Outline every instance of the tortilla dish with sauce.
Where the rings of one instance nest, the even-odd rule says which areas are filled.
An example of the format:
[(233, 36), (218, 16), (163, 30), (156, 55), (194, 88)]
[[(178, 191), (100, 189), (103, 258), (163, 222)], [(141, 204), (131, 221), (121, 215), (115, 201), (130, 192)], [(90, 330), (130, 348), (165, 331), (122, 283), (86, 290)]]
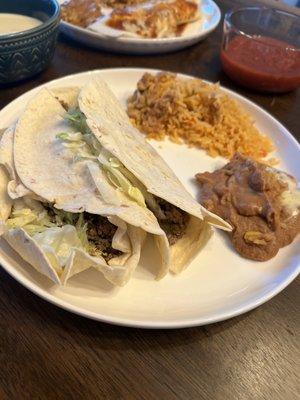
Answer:
[(266, 261), (272, 258), (278, 253), (279, 249), (291, 243), (300, 232), (300, 191), (294, 178), (286, 173), (260, 163), (239, 154), (235, 154), (231, 161), (222, 168), (211, 173), (207, 172), (197, 174), (196, 179), (200, 187), (200, 201), (203, 206), (221, 217), (232, 225), (233, 230), (230, 234), (231, 240), (238, 253), (244, 257), (258, 261)]
[(123, 0), (119, 1), (109, 0), (66, 0), (61, 7), (61, 12), (62, 20), (71, 24), (105, 34), (109, 34), (106, 28), (113, 29), (129, 36), (148, 38), (163, 38), (180, 36), (188, 24), (200, 19), (199, 4), (191, 0), (144, 1), (140, 0)]
[(148, 3), (142, 7), (115, 9), (112, 13), (106, 24), (113, 29), (122, 30), (146, 38), (163, 38), (179, 36), (183, 31), (186, 25), (194, 21), (198, 20), (200, 16), (198, 8), (198, 4), (192, 1), (182, 0), (171, 0), (169, 1)]
[(71, 277), (91, 267), (99, 271), (114, 285), (122, 286), (128, 282), (139, 262), (142, 249), (147, 240), (152, 239), (160, 259), (157, 268), (156, 278), (161, 279), (169, 272), (180, 273), (195, 258), (212, 234), (212, 225), (226, 230), (231, 229), (229, 224), (204, 208), (189, 194), (169, 167), (136, 128), (132, 126), (126, 112), (102, 79), (93, 79), (81, 88), (41, 89), (29, 102), (15, 125), (9, 128), (3, 133), (0, 144), (0, 199), (1, 203), (0, 234), (29, 264), (58, 284), (64, 284)]

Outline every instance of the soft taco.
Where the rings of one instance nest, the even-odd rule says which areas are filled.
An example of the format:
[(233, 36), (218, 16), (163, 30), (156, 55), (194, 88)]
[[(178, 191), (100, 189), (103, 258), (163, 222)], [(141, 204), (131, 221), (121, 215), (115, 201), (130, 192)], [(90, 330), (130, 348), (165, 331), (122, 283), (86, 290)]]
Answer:
[(210, 237), (211, 233), (211, 225), (227, 230), (231, 230), (231, 226), (226, 222), (200, 205), (187, 191), (171, 169), (142, 135), (131, 123), (123, 107), (104, 81), (100, 79), (93, 79), (83, 87), (79, 94), (77, 111), (81, 119), (100, 144), (102, 150), (98, 156), (100, 164), (104, 165), (102, 154), (105, 154), (106, 162), (124, 174), (134, 186), (138, 188), (143, 195), (146, 207), (153, 212), (166, 235), (169, 243), (168, 248), (170, 256), (170, 270), (177, 274), (187, 267)]
[[(75, 88), (56, 91), (41, 90), (30, 102), (16, 125), (13, 142), (13, 168), (15, 173), (8, 185), (10, 197), (16, 202), (29, 200), (39, 202), (52, 214), (66, 213), (74, 218), (75, 230), (78, 220), (85, 226), (88, 220), (98, 218), (104, 219), (117, 227), (115, 235), (122, 238), (129, 245), (120, 249), (115, 246), (110, 246), (123, 254), (106, 260), (101, 260), (101, 268), (87, 248), (78, 250), (78, 243), (73, 245), (67, 263), (60, 268), (59, 282), (64, 281), (73, 274), (92, 266), (102, 271), (108, 280), (121, 286), (128, 281), (139, 260), (142, 244), (147, 233), (153, 236), (161, 257), (161, 262), (157, 269), (157, 279), (161, 278), (170, 270), (177, 273), (184, 269), (198, 253), (211, 235), (211, 225), (229, 230), (230, 226), (220, 218), (202, 208), (185, 189), (173, 172), (152, 147), (131, 124), (126, 113), (105, 83), (98, 79), (94, 79), (80, 90)], [(5, 233), (8, 241), (22, 256), (35, 253), (24, 249), (26, 240), (16, 236), (15, 232), (22, 232), (21, 236), (28, 235), (22, 226)], [(39, 247), (43, 255), (37, 262), (26, 259), (38, 269), (43, 257), (49, 262), (50, 258), (37, 240), (31, 236), (35, 246)], [(65, 229), (63, 225), (55, 228)]]
[(93, 267), (102, 272), (111, 283), (121, 286), (127, 282), (139, 261), (142, 244), (145, 238), (144, 231), (128, 224), (111, 212), (109, 216), (100, 215), (81, 211), (71, 212), (56, 208), (53, 203), (27, 188), (21, 183), (15, 169), (13, 151), (15, 129), (11, 128), (5, 131), (0, 142), (0, 201), (1, 205), (0, 224), (0, 232), (5, 240), (30, 264), (38, 271), (45, 275), (56, 283), (63, 284), (72, 276), (91, 267)]

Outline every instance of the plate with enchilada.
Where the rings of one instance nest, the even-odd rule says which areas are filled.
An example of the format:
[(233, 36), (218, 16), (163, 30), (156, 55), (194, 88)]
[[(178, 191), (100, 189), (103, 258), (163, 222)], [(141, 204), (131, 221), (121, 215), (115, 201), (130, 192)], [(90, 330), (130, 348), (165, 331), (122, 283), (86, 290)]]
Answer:
[(90, 0), (86, 1), (78, 0), (61, 1), (62, 16), (61, 31), (73, 39), (91, 47), (114, 52), (137, 54), (152, 54), (172, 52), (192, 45), (202, 40), (218, 26), (221, 16), (219, 8), (212, 0), (174, 0), (162, 1), (158, 0), (152, 1), (130, 0), (117, 2), (106, 0)]

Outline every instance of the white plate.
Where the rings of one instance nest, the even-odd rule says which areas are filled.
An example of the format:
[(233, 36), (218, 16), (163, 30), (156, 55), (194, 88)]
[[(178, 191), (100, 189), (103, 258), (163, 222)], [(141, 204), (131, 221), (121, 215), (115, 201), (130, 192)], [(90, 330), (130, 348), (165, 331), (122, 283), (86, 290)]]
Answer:
[(125, 37), (111, 37), (83, 28), (61, 21), (61, 31), (73, 39), (86, 45), (100, 49), (122, 53), (139, 54), (152, 54), (172, 52), (192, 45), (202, 40), (218, 26), (221, 16), (220, 10), (217, 5), (211, 0), (203, 0), (199, 7), (200, 11), (203, 15), (203, 19), (199, 21), (189, 24), (181, 36), (173, 38), (152, 39)]
[[(226, 319), (250, 310), (265, 302), (281, 291), (298, 275), (300, 268), (299, 238), (291, 245), (282, 249), (274, 259), (264, 263), (254, 262), (241, 258), (231, 247), (229, 241), (223, 232), (216, 231), (209, 243), (189, 267), (179, 277), (170, 275), (158, 282), (153, 279), (150, 267), (156, 264), (153, 255), (144, 251), (142, 265), (138, 267), (131, 281), (123, 288), (114, 288), (102, 278), (100, 273), (90, 270), (71, 279), (66, 287), (56, 286), (36, 272), (9, 248), (4, 241), (0, 241), (0, 262), (7, 272), (33, 292), (61, 307), (81, 315), (98, 320), (122, 325), (152, 328), (166, 328), (185, 327), (210, 323)], [(300, 180), (299, 160), (300, 146), (287, 130), (269, 114), (255, 104), (231, 91), (223, 89), (230, 95), (239, 100), (256, 121), (256, 125), (273, 139), (278, 149), (278, 156), (282, 161), (281, 166)], [(191, 180), (196, 172), (213, 169), (224, 162), (221, 158), (213, 159), (200, 150), (193, 149), (167, 142), (151, 142), (174, 170), (190, 192), (196, 196), (198, 190)], [(119, 98), (123, 101), (134, 91), (137, 82), (144, 72), (152, 70), (132, 69), (112, 69), (82, 73), (62, 78), (46, 84), (47, 87), (54, 87), (84, 84), (93, 74), (101, 76), (108, 83)], [(0, 112), (0, 129), (14, 122), (28, 101), (40, 88), (36, 88), (16, 99)]]

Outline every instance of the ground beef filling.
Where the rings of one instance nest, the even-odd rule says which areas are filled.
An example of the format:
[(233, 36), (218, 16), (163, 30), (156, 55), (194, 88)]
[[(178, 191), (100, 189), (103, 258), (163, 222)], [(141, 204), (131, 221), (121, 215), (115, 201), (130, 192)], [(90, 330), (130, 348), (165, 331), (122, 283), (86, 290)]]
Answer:
[[(109, 222), (109, 220), (105, 217), (84, 212), (83, 215), (84, 221), (87, 225), (87, 231), (86, 231), (89, 244), (89, 254), (92, 256), (101, 256), (107, 261), (122, 254), (122, 252), (113, 248), (112, 247), (112, 241), (117, 228), (116, 226)], [(51, 222), (55, 223), (58, 226), (62, 226), (70, 223), (70, 215), (73, 219), (72, 224), (76, 224), (79, 214), (65, 213), (67, 214), (59, 214), (59, 220), (57, 214), (51, 206), (44, 205), (50, 218)]]
[(90, 252), (91, 256), (97, 256), (101, 255), (107, 261), (122, 254), (121, 251), (112, 248), (112, 240), (117, 229), (117, 227), (111, 223), (109, 221), (106, 217), (85, 213), (85, 219), (87, 223), (87, 236), (90, 244), (92, 244)]
[[(294, 178), (280, 171), (271, 168), (239, 154), (235, 154), (231, 161), (222, 168), (212, 173), (207, 172), (197, 174), (196, 178), (201, 187), (200, 200), (201, 204), (209, 210), (215, 213), (230, 223), (233, 228), (231, 239), (237, 251), (244, 257), (258, 261), (266, 261), (275, 256), (280, 248), (291, 243), (300, 231), (300, 203), (297, 199), (295, 187), (291, 192), (289, 185), (296, 186)], [(287, 193), (291, 194), (291, 198), (295, 199), (292, 211), (283, 201), (283, 196)]]
[(163, 215), (156, 215), (160, 226), (165, 232), (168, 239), (170, 245), (175, 244), (184, 234), (186, 230), (189, 219), (189, 215), (184, 211), (160, 198), (156, 198), (156, 200), (159, 205)]

